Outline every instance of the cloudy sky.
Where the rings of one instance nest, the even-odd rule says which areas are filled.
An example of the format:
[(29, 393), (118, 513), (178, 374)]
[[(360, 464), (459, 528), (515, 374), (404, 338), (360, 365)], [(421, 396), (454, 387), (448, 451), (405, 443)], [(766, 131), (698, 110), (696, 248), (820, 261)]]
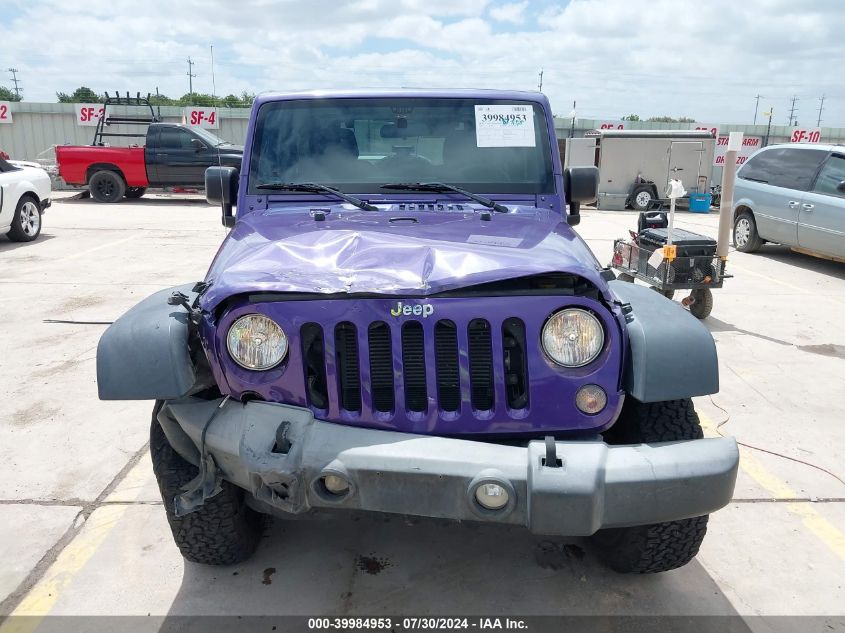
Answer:
[[(82, 84), (98, 90), (156, 91), (176, 97), (188, 92), (187, 57), (194, 59), (194, 90), (212, 93), (210, 45), (214, 46), (217, 94), (334, 87), (408, 86), (537, 89), (539, 71), (544, 70), (543, 90), (551, 100), (556, 114), (568, 116), (576, 99), (578, 117), (616, 119), (626, 114), (688, 116), (702, 122), (752, 122), (756, 95), (761, 93), (760, 113), (774, 106), (774, 124), (786, 124), (792, 95), (798, 96), (797, 119), (802, 126), (816, 125), (820, 96), (826, 95), (822, 125), (845, 126), (845, 0), (522, 0), (501, 2), (492, 0), (93, 0), (0, 0), (0, 68), (17, 67), (27, 101), (55, 101), (55, 91), (69, 92)], [(1, 71), (0, 85), (12, 87), (8, 72)]]

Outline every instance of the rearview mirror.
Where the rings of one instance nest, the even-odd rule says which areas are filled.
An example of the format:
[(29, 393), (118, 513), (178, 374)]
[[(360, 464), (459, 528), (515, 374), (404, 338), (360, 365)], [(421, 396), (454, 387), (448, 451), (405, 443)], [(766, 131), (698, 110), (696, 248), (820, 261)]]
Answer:
[(202, 151), (202, 150), (206, 149), (206, 145), (201, 140), (197, 138), (191, 139), (191, 144), (196, 152)]
[(222, 224), (227, 227), (234, 226), (235, 218), (231, 210), (237, 202), (239, 179), (239, 170), (233, 167), (212, 166), (206, 169), (205, 176), (206, 199), (209, 204), (222, 206)]
[(590, 166), (584, 167), (571, 167), (564, 170), (564, 183), (565, 201), (569, 207), (568, 224), (573, 226), (580, 223), (580, 204), (594, 202), (598, 196), (599, 172), (598, 167)]

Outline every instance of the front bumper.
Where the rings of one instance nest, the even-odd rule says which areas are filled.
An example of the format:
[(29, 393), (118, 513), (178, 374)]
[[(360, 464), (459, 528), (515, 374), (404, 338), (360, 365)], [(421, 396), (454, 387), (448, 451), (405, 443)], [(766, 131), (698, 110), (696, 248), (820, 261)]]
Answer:
[[(739, 457), (735, 440), (728, 438), (611, 447), (599, 440), (555, 442), (560, 467), (545, 467), (546, 447), (543, 441), (532, 441), (524, 447), (358, 428), (315, 420), (310, 410), (281, 404), (188, 398), (166, 402), (157, 417), (175, 450), (196, 464), (204, 428), (210, 476), (219, 476), (249, 491), (259, 502), (288, 513), (302, 513), (312, 508), (329, 507), (465, 520), (476, 520), (523, 525), (535, 533), (558, 535), (589, 535), (603, 528), (648, 524), (703, 515), (727, 505), (733, 493)], [(474, 501), (475, 486), (494, 481), (510, 491), (510, 502), (499, 512), (486, 511)], [(352, 485), (343, 497), (329, 494), (320, 481), (327, 473), (342, 476)], [(284, 423), (289, 444), (277, 444), (277, 431)]]

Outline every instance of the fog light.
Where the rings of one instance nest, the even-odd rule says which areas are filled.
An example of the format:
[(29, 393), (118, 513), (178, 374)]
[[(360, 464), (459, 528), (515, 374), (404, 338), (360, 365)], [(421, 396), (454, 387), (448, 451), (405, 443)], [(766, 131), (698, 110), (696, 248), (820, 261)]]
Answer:
[(507, 490), (503, 487), (494, 483), (483, 483), (476, 488), (475, 493), (476, 499), (481, 506), (490, 510), (499, 510), (505, 507), (510, 499)]
[(579, 410), (587, 414), (596, 414), (603, 410), (607, 403), (607, 397), (606, 393), (599, 385), (589, 384), (581, 387), (576, 394), (576, 405)]
[(349, 491), (350, 485), (348, 481), (341, 477), (336, 475), (326, 475), (323, 479), (323, 484), (326, 490), (331, 493), (337, 495), (343, 495)]

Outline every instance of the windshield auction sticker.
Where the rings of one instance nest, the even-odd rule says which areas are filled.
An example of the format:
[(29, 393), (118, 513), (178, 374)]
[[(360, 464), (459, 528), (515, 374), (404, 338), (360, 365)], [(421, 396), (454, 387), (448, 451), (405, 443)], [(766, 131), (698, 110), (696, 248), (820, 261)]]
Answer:
[(475, 105), (475, 115), (477, 147), (535, 147), (536, 143), (535, 138), (533, 116), (533, 108), (529, 105)]

